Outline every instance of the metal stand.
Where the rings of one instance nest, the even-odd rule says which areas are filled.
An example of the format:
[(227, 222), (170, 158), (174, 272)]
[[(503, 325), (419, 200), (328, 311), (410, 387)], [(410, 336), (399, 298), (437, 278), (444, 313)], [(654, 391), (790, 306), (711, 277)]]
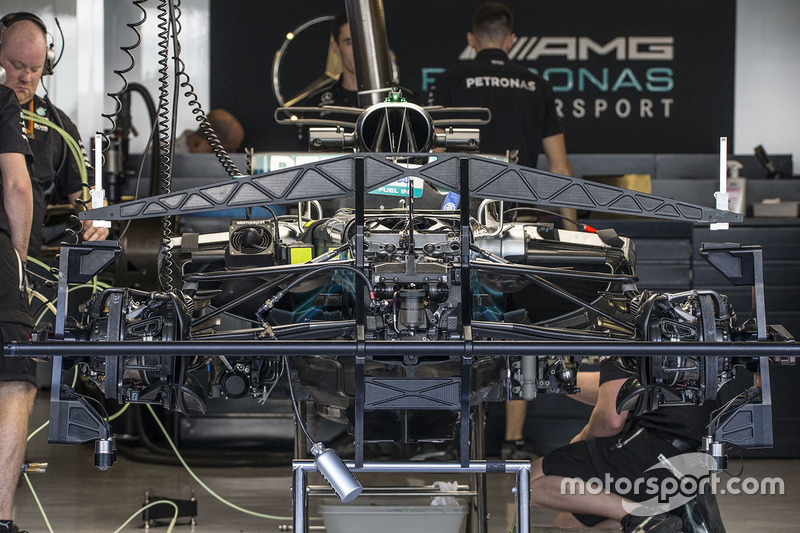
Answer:
[[(62, 386), (62, 355), (57, 355), (52, 358), (51, 391), (48, 442), (54, 444), (77, 444), (109, 437), (107, 425), (99, 414), (85, 399), (78, 396), (66, 394)], [(65, 326), (68, 307), (69, 283), (85, 283), (113, 261), (121, 253), (117, 241), (98, 241), (88, 245), (62, 245), (60, 250), (59, 265), (58, 295), (54, 339), (65, 340)], [(108, 386), (113, 388), (116, 398), (116, 380)], [(117, 360), (112, 357), (108, 357), (109, 364)], [(110, 371), (110, 375), (115, 376), (117, 371)]]
[[(355, 462), (349, 461), (345, 465), (354, 473), (413, 473), (436, 474), (467, 474), (484, 475), (488, 473), (516, 474), (516, 481), (514, 489), (516, 512), (516, 532), (521, 533), (530, 533), (530, 461), (471, 461), (465, 466), (459, 463), (383, 462), (365, 462), (361, 468), (355, 468)], [(317, 469), (311, 460), (295, 460), (293, 464), (293, 532), (308, 533), (309, 520), (307, 515), (309, 488), (307, 474)]]
[[(467, 533), (488, 533), (488, 518), (486, 484), (486, 473), (471, 473), (470, 478), (470, 488), (476, 493), (471, 499), (471, 506), (466, 529)], [(485, 421), (486, 417), (485, 404), (479, 404), (475, 409), (471, 426), (472, 444), (470, 451), (470, 458), (476, 461), (485, 459)]]

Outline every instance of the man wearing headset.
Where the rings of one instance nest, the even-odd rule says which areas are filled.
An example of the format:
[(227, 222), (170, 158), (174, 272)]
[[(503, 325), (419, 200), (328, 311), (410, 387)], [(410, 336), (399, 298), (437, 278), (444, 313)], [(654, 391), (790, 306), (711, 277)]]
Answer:
[[(53, 105), (46, 99), (35, 94), (42, 76), (53, 73), (54, 53), (47, 45), (47, 31), (45, 25), (37, 16), (30, 13), (11, 13), (0, 19), (0, 65), (5, 69), (6, 77), (4, 84), (15, 92), (21, 107), (60, 126), (83, 147), (77, 128), (65, 113)], [(53, 187), (60, 199), (68, 200), (77, 211), (82, 209), (78, 203), (82, 195), (82, 186), (77, 163), (71, 155), (66, 144), (58, 133), (49, 127), (26, 119), (26, 131), (34, 157), (34, 162), (32, 175), (34, 192), (34, 222), (30, 242), (29, 255), (36, 255), (41, 247), (41, 228), (46, 206), (45, 194)], [(108, 229), (93, 226), (91, 221), (83, 221), (82, 234), (84, 240), (102, 240), (108, 235)], [(89, 173), (88, 180), (93, 181), (93, 170), (84, 149), (82, 153)]]
[[(82, 193), (82, 186), (78, 166), (60, 135), (52, 128), (27, 119), (23, 123), (23, 135), (33, 155), (32, 172), (28, 184), (32, 189), (32, 209), (24, 217), (11, 206), (4, 211), (10, 228), (9, 232), (23, 263), (28, 255), (36, 255), (41, 247), (41, 233), (46, 207), (45, 192), (53, 188), (62, 199), (68, 199), (77, 211)], [(0, 78), (5, 77), (3, 94), (8, 97), (13, 90), (20, 107), (59, 125), (80, 144), (80, 136), (72, 121), (60, 110), (35, 94), (42, 75), (52, 73), (53, 53), (48, 47), (46, 26), (38, 17), (29, 13), (11, 13), (0, 19)], [(35, 366), (29, 360), (17, 361), (2, 359), (0, 363), (0, 533), (18, 530), (11, 521), (11, 511), (16, 484), (24, 455), (28, 420), (36, 393)], [(1, 330), (5, 340), (24, 340), (32, 324), (24, 297), (24, 310), (15, 308), (17, 330)], [(84, 223), (81, 234), (85, 240), (101, 240), (106, 238), (108, 230)], [(5, 308), (17, 301), (16, 294), (6, 294), (10, 289), (4, 287), (0, 299), (0, 313), (5, 321), (11, 320)], [(30, 233), (30, 242), (24, 235), (16, 235), (14, 227), (24, 222)], [(3, 168), (3, 189), (6, 194), (7, 180), (11, 180), (12, 174), (7, 174)], [(91, 167), (84, 151), (83, 156), (91, 174)], [(0, 276), (7, 277), (11, 274), (3, 268)], [(10, 138), (3, 133), (0, 137), (4, 141)], [(0, 221), (0, 236), (4, 229)], [(2, 257), (11, 255), (0, 251)], [(7, 195), (3, 203), (9, 203)], [(23, 334), (19, 328), (27, 328)], [(10, 154), (1, 154), (4, 159)]]

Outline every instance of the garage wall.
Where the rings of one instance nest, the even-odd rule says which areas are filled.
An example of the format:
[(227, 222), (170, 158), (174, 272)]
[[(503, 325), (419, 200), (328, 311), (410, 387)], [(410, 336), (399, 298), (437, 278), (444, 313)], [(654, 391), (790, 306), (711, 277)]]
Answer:
[(734, 128), (734, 153), (752, 153), (755, 146), (762, 143), (769, 153), (791, 153), (794, 157), (796, 174), (800, 164), (800, 101), (797, 97), (797, 89), (800, 84), (800, 3), (796, 0), (737, 0), (736, 72)]
[[(101, 117), (101, 113), (113, 111), (113, 102), (105, 93), (118, 91), (122, 86), (121, 80), (111, 69), (122, 69), (129, 65), (129, 60), (119, 49), (121, 45), (132, 45), (136, 41), (135, 34), (125, 26), (140, 19), (142, 13), (127, 0), (1, 0), (0, 16), (10, 12), (23, 11), (33, 12), (42, 18), (54, 38), (57, 57), (63, 47), (55, 21), (57, 16), (65, 36), (64, 54), (54, 76), (45, 78), (51, 100), (74, 120), (84, 141), (88, 143), (94, 132), (108, 128), (110, 123)], [(208, 22), (209, 0), (184, 0), (181, 5), (183, 29), (181, 33), (182, 57), (203, 107), (207, 109), (209, 98), (209, 27)], [(157, 20), (156, 2), (147, 2), (144, 6), (147, 13), (147, 21), (141, 29), (142, 41), (135, 53), (136, 63), (132, 71), (126, 74), (128, 82), (137, 82), (147, 87), (157, 104), (158, 93)], [(133, 96), (133, 123), (140, 135), (131, 139), (131, 152), (142, 151), (146, 144), (150, 120), (140, 97)], [(182, 99), (177, 128), (178, 132), (196, 128), (196, 123), (186, 104), (186, 99)]]
[[(790, 153), (800, 162), (800, 136), (796, 127), (800, 122), (800, 102), (795, 93), (800, 83), (800, 3), (795, 0), (737, 0), (737, 21), (734, 152), (751, 153), (754, 146), (760, 143), (771, 153)], [(118, 43), (113, 42), (113, 34), (122, 40), (128, 33), (123, 24), (129, 20), (130, 2), (118, 0), (2, 0), (2, 13), (25, 10), (39, 13), (54, 32), (53, 15), (58, 15), (67, 38), (67, 49), (56, 75), (48, 82), (51, 97), (68, 113), (76, 118), (82, 136), (86, 138), (103, 125), (100, 113), (106, 110), (106, 91), (118, 89), (118, 82), (108, 68), (116, 64)], [(184, 59), (202, 103), (206, 106), (209, 100), (208, 23), (209, 0), (184, 0)], [(149, 86), (157, 77), (157, 64), (143, 58), (129, 78)], [(194, 126), (187, 109), (180, 118), (179, 129)], [(143, 49), (154, 48), (149, 30)], [(141, 109), (138, 120), (147, 124), (146, 114)], [(133, 140), (134, 151), (144, 141)], [(114, 23), (115, 32), (105, 31)], [(56, 34), (56, 50), (61, 47)]]

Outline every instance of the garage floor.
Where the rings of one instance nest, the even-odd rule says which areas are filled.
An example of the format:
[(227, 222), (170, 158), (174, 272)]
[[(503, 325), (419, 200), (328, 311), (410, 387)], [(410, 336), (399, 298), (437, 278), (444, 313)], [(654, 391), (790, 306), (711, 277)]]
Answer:
[[(141, 507), (147, 491), (166, 497), (189, 499), (193, 490), (199, 504), (196, 526), (182, 525), (174, 530), (178, 532), (214, 533), (286, 531), (291, 524), (291, 467), (245, 468), (196, 468), (196, 474), (213, 490), (237, 505), (250, 510), (283, 518), (271, 520), (241, 513), (222, 504), (206, 493), (182, 467), (136, 462), (122, 455), (112, 469), (102, 472), (92, 466), (93, 447), (86, 445), (74, 447), (48, 445), (45, 430), (30, 440), (28, 452), (29, 461), (49, 462), (47, 473), (29, 475), (55, 533), (108, 533), (116, 530)], [(720, 494), (719, 503), (728, 533), (763, 531), (800, 531), (800, 460), (730, 459), (730, 472), (742, 478), (751, 477), (758, 479), (780, 476), (785, 484), (784, 495)], [(513, 476), (495, 474), (488, 477), (489, 532), (494, 533), (508, 532), (513, 511)], [(16, 523), (32, 533), (49, 531), (25, 482), (16, 497)], [(397, 474), (392, 476), (358, 476), (364, 484), (420, 485), (434, 482), (436, 478)], [(47, 419), (47, 396), (38, 398), (30, 428), (34, 429)], [(535, 531), (550, 525), (555, 513), (547, 511), (533, 511), (532, 522)], [(144, 524), (138, 515), (123, 531), (141, 531)], [(412, 526), (405, 518), (397, 530), (417, 533), (425, 530)], [(389, 520), (385, 519), (381, 526), (382, 533), (394, 531)], [(312, 514), (316, 514), (320, 499), (312, 497)], [(165, 531), (167, 527), (153, 527), (150, 531)], [(319, 477), (313, 484), (323, 483)]]

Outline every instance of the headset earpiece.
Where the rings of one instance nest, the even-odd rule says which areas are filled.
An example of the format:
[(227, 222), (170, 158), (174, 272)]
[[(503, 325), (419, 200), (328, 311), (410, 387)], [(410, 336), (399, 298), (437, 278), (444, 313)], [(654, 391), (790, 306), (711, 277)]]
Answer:
[[(43, 31), (46, 37), (50, 37), (50, 42), (47, 47), (45, 60), (42, 75), (49, 75), (53, 74), (55, 63), (55, 57), (54, 44), (45, 24), (39, 17), (32, 13), (26, 12), (16, 12), (5, 15), (0, 21), (2, 28), (0, 31), (0, 45), (2, 45), (2, 35), (8, 27), (21, 20), (29, 20), (37, 24)], [(0, 65), (0, 72), (1, 84), (5, 79), (5, 70)]]
[(54, 43), (51, 42), (47, 48), (45, 61), (43, 67), (43, 75), (51, 75), (53, 74), (56, 57), (54, 49)]

